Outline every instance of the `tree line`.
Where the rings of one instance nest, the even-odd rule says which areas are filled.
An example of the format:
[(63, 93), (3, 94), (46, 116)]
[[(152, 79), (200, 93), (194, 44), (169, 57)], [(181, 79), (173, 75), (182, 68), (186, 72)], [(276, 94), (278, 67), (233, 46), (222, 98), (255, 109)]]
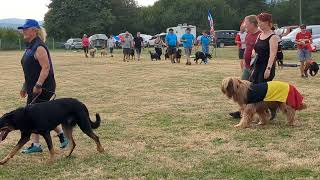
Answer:
[[(169, 27), (176, 26), (180, 24), (186, 23), (197, 26), (198, 32), (209, 29), (207, 17), (208, 10), (210, 10), (214, 19), (216, 30), (229, 29), (239, 29), (240, 21), (247, 15), (254, 14), (258, 14), (262, 12), (268, 12), (273, 14), (273, 20), (279, 27), (287, 25), (299, 25), (299, 0), (292, 0), (272, 1), (266, 4), (266, 0), (159, 0), (153, 6), (143, 7), (138, 6), (135, 0), (51, 0), (48, 11), (44, 18), (45, 22), (44, 26), (47, 30), (49, 37), (61, 40), (65, 40), (71, 37), (80, 37), (85, 33), (89, 35), (98, 33), (109, 34), (118, 34), (127, 30), (132, 33), (141, 32), (147, 34), (155, 34), (163, 32)], [(302, 0), (302, 16), (304, 24), (316, 24), (320, 22), (320, 15), (318, 11), (320, 8), (320, 0)], [(9, 35), (12, 39), (14, 34), (5, 32), (0, 36)]]

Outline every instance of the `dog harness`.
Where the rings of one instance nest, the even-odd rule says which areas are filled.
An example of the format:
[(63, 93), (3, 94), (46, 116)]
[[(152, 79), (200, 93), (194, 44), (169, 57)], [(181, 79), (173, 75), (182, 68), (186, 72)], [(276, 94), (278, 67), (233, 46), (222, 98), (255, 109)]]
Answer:
[(284, 82), (276, 81), (271, 81), (264, 83), (252, 84), (249, 89), (247, 97), (247, 103), (249, 104), (264, 101), (270, 102), (273, 101), (285, 103), (297, 110), (302, 105), (303, 101), (303, 97), (294, 86)]

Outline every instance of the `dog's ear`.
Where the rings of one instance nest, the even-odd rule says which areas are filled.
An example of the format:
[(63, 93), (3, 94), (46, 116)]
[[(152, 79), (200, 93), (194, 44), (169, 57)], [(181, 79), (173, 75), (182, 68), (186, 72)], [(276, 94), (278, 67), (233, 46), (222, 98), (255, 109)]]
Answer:
[(230, 98), (233, 96), (235, 88), (234, 90), (234, 83), (233, 79), (230, 79), (227, 86), (226, 91), (226, 95)]

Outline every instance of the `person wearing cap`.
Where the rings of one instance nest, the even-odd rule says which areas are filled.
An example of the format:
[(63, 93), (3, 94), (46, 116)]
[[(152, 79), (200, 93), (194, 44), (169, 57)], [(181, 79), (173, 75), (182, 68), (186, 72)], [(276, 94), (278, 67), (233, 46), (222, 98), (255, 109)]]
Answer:
[(114, 35), (110, 35), (108, 39), (107, 40), (107, 46), (109, 49), (109, 51), (112, 58), (113, 56), (113, 51), (115, 46), (115, 42), (116, 42), (113, 36)]
[[(27, 105), (48, 101), (53, 95), (55, 91), (56, 85), (51, 57), (48, 49), (45, 43), (46, 39), (46, 33), (44, 28), (40, 27), (37, 21), (32, 19), (27, 19), (23, 26), (18, 27), (18, 29), (22, 30), (23, 37), (26, 44), (26, 49), (23, 56), (21, 60), (21, 64), (23, 69), (25, 82), (24, 82), (20, 94), (22, 98), (27, 97)], [(23, 149), (22, 153), (31, 153), (42, 152), (42, 148), (39, 142), (39, 134), (33, 134), (32, 139), (32, 143), (30, 147)], [(55, 130), (57, 133), (61, 144), (59, 148), (64, 148), (68, 145), (68, 141), (65, 137), (63, 133), (62, 129), (59, 125)]]
[(184, 50), (185, 48), (185, 53), (187, 58), (187, 62), (186, 65), (191, 65), (190, 56), (192, 52), (192, 49), (195, 38), (191, 33), (191, 29), (189, 28), (187, 28), (186, 31), (186, 33), (182, 35), (181, 40), (179, 41), (183, 42)]
[(304, 72), (305, 67), (306, 63), (305, 65), (306, 62), (311, 60), (311, 53), (309, 49), (309, 48), (312, 43), (312, 36), (310, 32), (306, 30), (306, 25), (300, 25), (301, 32), (297, 33), (295, 43), (297, 44), (298, 52), (298, 57), (300, 61), (300, 69), (301, 77), (303, 78), (308, 77), (308, 74)]
[(176, 54), (176, 48), (177, 48), (179, 44), (178, 45), (178, 40), (176, 34), (174, 34), (174, 32), (172, 28), (170, 28), (168, 33), (165, 38), (165, 42), (167, 47), (169, 57), (172, 63), (175, 63), (174, 58), (174, 56), (172, 55)]
[(86, 34), (84, 34), (82, 40), (82, 44), (86, 59), (87, 57), (88, 59), (89, 47), (90, 43), (88, 38)]

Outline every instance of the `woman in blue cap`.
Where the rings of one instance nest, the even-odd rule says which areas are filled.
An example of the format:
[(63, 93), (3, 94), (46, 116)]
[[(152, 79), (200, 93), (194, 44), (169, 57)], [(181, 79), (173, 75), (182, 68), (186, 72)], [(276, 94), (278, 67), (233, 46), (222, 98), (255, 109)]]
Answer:
[[(46, 32), (44, 28), (40, 27), (37, 21), (32, 19), (27, 19), (24, 25), (17, 28), (22, 30), (23, 37), (26, 44), (26, 49), (21, 61), (22, 66), (24, 74), (25, 81), (22, 88), (20, 92), (21, 97), (23, 98), (27, 97), (27, 105), (40, 102), (49, 101), (54, 94), (56, 86), (53, 68), (51, 59), (49, 51), (45, 43), (46, 39)], [(33, 144), (30, 147), (23, 149), (22, 153), (31, 153), (42, 152), (42, 148), (39, 142), (39, 135), (35, 133), (32, 137)], [(63, 133), (61, 127), (57, 127), (55, 130), (58, 134), (59, 139), (61, 144), (59, 148), (64, 148), (67, 146), (68, 142)]]

